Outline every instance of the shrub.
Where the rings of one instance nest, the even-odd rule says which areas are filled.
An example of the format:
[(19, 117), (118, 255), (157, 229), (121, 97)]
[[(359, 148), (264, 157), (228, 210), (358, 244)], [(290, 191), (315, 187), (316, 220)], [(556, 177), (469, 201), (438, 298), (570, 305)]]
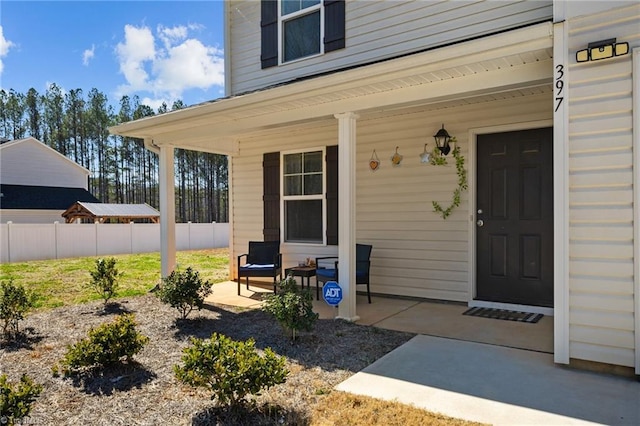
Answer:
[(122, 274), (116, 269), (116, 259), (112, 257), (107, 259), (101, 258), (95, 260), (95, 270), (91, 271), (90, 272), (92, 279), (89, 285), (92, 288), (103, 298), (105, 305), (117, 294), (118, 284), (118, 279)]
[(251, 394), (258, 395), (263, 389), (267, 389), (274, 385), (285, 382), (288, 371), (285, 367), (285, 358), (277, 356), (270, 348), (266, 348), (262, 356), (256, 351), (254, 339), (250, 339), (245, 342), (235, 341), (221, 334), (213, 333), (210, 339), (206, 340), (191, 338), (192, 346), (183, 349), (184, 354), (182, 358), (183, 366), (174, 365), (174, 370), (177, 378), (184, 383), (197, 387), (207, 387), (213, 392), (212, 399), (216, 398), (219, 404), (227, 405), (233, 407), (244, 402), (247, 395)]
[(173, 271), (169, 276), (162, 279), (162, 283), (156, 291), (157, 297), (163, 302), (178, 310), (182, 319), (185, 319), (195, 307), (202, 309), (205, 297), (212, 293), (211, 285), (209, 281), (203, 281), (200, 277), (198, 271), (193, 271), (190, 266), (183, 272)]
[(0, 319), (2, 322), (2, 334), (4, 338), (8, 339), (19, 334), (19, 321), (24, 319), (27, 312), (34, 306), (35, 300), (35, 294), (27, 292), (23, 286), (14, 284), (12, 279), (8, 282), (0, 282)]
[(142, 350), (149, 338), (140, 334), (136, 329), (134, 314), (124, 314), (116, 317), (113, 322), (102, 324), (95, 328), (91, 328), (88, 333), (88, 338), (83, 339), (73, 345), (67, 347), (67, 351), (61, 362), (65, 372), (85, 367), (105, 366), (123, 361), (131, 362), (133, 356)]
[(291, 333), (291, 339), (295, 341), (296, 333), (300, 330), (311, 331), (319, 315), (313, 312), (313, 299), (311, 293), (308, 289), (298, 289), (295, 278), (289, 276), (280, 283), (280, 288), (277, 294), (272, 294), (267, 297), (263, 306), (264, 311), (273, 315), (287, 333)]
[(31, 410), (31, 406), (42, 390), (42, 385), (34, 383), (27, 375), (23, 375), (19, 383), (14, 386), (8, 382), (7, 376), (4, 374), (0, 376), (0, 424), (7, 425), (21, 424), (22, 419), (28, 416)]

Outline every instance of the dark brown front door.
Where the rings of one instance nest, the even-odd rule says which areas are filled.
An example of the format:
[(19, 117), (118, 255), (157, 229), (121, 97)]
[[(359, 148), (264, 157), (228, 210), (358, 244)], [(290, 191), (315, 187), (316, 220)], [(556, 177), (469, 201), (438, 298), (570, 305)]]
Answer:
[(552, 128), (537, 129), (481, 135), (477, 139), (477, 191), (476, 238), (477, 244), (476, 299), (480, 300), (553, 307), (553, 188), (552, 163), (553, 133)]

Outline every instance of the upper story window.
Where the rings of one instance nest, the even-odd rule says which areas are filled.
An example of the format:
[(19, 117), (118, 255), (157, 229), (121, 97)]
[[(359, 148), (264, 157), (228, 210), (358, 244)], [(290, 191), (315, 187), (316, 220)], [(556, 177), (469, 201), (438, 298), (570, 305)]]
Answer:
[(330, 52), (345, 47), (345, 0), (261, 0), (261, 68), (268, 68), (306, 57)]
[(322, 53), (322, 44), (321, 46), (323, 23), (323, 15), (322, 4), (320, 0), (280, 0), (280, 9), (281, 53), (282, 62), (286, 62), (313, 55)]

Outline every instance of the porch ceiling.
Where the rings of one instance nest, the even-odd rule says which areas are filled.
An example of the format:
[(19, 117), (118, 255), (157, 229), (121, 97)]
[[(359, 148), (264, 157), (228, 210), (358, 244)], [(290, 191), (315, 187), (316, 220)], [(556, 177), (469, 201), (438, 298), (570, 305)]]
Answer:
[(538, 25), (372, 65), (234, 97), (213, 101), (170, 113), (129, 122), (110, 128), (112, 134), (144, 138), (147, 144), (159, 145), (168, 144), (183, 148), (233, 155), (237, 153), (237, 139), (263, 130), (330, 118), (337, 113), (350, 111), (363, 113), (389, 110), (421, 105), (437, 105), (468, 104), (527, 95), (549, 90), (553, 72), (551, 23)]

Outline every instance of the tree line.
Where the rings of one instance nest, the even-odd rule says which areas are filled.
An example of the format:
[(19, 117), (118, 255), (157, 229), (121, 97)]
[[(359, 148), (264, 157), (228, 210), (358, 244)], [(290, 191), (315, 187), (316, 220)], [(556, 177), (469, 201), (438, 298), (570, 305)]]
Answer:
[[(165, 103), (156, 111), (141, 103), (137, 96), (120, 98), (118, 112), (111, 106), (106, 95), (93, 87), (85, 96), (83, 89), (74, 89), (64, 93), (58, 85), (52, 83), (43, 95), (32, 88), (23, 94), (13, 90), (0, 90), (0, 138), (11, 140), (32, 136), (91, 171), (88, 190), (103, 203), (147, 203), (155, 208), (159, 207), (159, 165), (157, 155), (145, 149), (141, 139), (110, 135), (107, 127), (130, 121), (186, 107), (181, 100), (174, 102), (170, 109)], [(228, 175), (227, 158), (223, 155), (176, 149), (175, 154), (176, 210), (176, 222), (228, 222)]]

